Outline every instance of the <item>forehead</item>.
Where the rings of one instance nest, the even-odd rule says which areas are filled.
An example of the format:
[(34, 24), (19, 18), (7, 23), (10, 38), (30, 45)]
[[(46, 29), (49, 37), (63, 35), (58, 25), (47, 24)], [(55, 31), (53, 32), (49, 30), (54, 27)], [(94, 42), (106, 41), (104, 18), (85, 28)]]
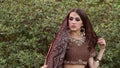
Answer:
[(75, 12), (71, 12), (69, 16), (70, 17), (79, 17), (80, 19), (80, 16)]

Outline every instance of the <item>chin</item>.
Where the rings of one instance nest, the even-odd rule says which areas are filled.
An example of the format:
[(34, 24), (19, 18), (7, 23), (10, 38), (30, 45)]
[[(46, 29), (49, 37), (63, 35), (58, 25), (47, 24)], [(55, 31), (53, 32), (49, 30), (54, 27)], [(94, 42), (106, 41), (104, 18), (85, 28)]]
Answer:
[(77, 29), (69, 29), (72, 31), (77, 31)]

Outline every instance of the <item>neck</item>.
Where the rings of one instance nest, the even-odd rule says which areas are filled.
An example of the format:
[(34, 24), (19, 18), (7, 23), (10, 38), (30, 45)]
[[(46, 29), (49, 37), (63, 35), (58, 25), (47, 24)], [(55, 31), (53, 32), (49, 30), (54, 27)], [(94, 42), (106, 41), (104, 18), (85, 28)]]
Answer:
[(81, 37), (82, 33), (79, 31), (70, 31), (71, 38), (72, 37), (77, 38)]

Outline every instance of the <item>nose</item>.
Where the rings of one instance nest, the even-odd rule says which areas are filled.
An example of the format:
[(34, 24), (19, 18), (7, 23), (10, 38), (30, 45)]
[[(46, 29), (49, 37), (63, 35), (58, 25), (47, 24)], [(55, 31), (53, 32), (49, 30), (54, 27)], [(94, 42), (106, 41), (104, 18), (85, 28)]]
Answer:
[(76, 23), (75, 19), (73, 19), (72, 22), (74, 25)]

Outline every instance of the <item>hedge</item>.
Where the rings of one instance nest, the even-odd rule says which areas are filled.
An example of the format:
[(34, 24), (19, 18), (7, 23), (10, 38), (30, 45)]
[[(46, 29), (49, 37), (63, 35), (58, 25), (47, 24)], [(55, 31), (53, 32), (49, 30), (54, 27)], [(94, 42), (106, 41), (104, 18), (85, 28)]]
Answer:
[[(119, 68), (120, 66), (120, 58), (119, 60), (120, 54), (120, 35), (119, 37), (120, 29), (120, 9), (120, 2), (116, 0), (117, 1), (111, 0), (71, 0), (67, 1), (63, 0), (62, 1), (48, 0), (1, 0), (0, 3), (0, 67), (3, 68), (40, 68), (42, 64), (43, 66), (44, 60), (46, 55), (50, 44), (55, 36), (56, 33), (62, 21), (66, 15), (68, 11), (74, 8), (81, 8), (86, 11), (90, 19), (95, 31), (96, 32), (98, 36), (105, 38), (106, 42), (107, 42), (107, 46), (106, 50), (104, 54), (103, 60), (102, 60), (99, 68)], [(95, 49), (99, 50), (99, 46)]]

